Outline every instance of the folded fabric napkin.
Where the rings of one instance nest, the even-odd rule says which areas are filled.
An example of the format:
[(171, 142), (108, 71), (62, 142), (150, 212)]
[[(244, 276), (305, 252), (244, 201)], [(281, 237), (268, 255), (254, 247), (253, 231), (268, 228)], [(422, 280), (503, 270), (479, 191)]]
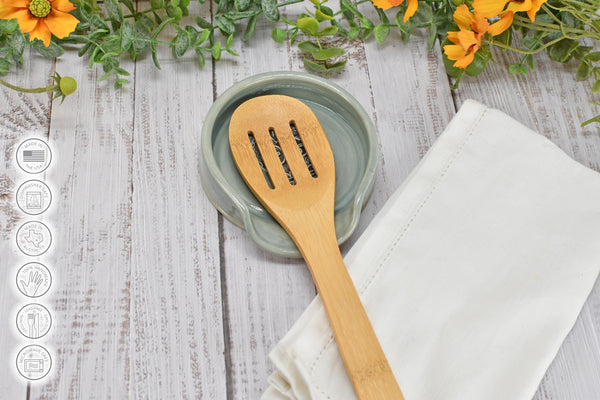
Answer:
[[(574, 161), (548, 140), (500, 112), (473, 101), (467, 101), (403, 185), (395, 192), (346, 256), (345, 260), (384, 351), (407, 400), (528, 400), (532, 398), (545, 372), (574, 323), (600, 270), (600, 175)], [(318, 296), (269, 355), (276, 367), (262, 400), (295, 399), (318, 399), (347, 400), (356, 398), (346, 373), (321, 302)]]

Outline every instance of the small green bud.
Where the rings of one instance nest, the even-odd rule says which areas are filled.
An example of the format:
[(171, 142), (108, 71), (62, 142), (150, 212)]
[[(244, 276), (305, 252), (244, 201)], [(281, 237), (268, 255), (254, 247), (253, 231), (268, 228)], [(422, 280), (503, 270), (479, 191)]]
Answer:
[(71, 94), (75, 92), (77, 88), (77, 83), (75, 79), (71, 77), (65, 77), (60, 79), (59, 83), (59, 87), (62, 94), (66, 96)]

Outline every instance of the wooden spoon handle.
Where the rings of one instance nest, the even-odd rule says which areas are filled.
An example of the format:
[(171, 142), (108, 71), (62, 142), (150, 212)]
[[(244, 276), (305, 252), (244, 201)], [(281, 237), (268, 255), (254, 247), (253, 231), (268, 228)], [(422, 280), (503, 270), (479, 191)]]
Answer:
[[(308, 265), (323, 303), (340, 352), (357, 396), (361, 400), (405, 400), (373, 329), (350, 276), (344, 263), (334, 234), (329, 234), (334, 229), (323, 229), (322, 223), (318, 226), (312, 225), (312, 232), (305, 232), (299, 235), (297, 230), (295, 240)], [(327, 224), (326, 220), (321, 222)]]

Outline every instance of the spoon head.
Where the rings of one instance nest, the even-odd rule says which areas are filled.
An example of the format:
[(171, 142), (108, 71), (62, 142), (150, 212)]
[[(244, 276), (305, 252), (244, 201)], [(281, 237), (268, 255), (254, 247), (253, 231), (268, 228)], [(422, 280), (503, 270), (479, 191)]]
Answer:
[(283, 209), (305, 209), (325, 197), (329, 199), (333, 208), (335, 185), (335, 169), (332, 151), (326, 136), (318, 120), (310, 108), (296, 98), (280, 95), (268, 95), (253, 98), (241, 104), (233, 113), (229, 128), (229, 140), (234, 160), (242, 177), (255, 195), (279, 221), (276, 214)]

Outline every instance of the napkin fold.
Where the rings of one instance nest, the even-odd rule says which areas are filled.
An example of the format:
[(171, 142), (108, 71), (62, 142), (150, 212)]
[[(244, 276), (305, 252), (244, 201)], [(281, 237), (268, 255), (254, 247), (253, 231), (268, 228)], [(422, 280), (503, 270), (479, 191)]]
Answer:
[[(574, 323), (600, 271), (600, 175), (574, 161), (548, 140), (503, 113), (473, 101), (467, 101), (402, 186), (394, 193), (344, 258), (384, 351), (407, 400), (529, 400), (534, 396), (540, 381)], [(270, 358), (276, 367), (262, 400), (298, 399), (347, 400), (356, 398), (339, 353), (321, 302), (318, 296), (271, 353)]]

